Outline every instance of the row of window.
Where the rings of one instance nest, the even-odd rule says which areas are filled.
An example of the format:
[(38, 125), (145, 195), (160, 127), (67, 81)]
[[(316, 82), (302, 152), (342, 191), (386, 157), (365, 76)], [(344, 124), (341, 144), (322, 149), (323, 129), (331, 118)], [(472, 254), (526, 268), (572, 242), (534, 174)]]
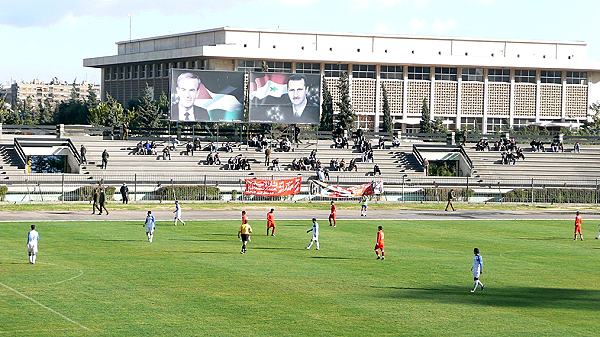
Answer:
[[(201, 60), (184, 61), (155, 64), (144, 64), (120, 66), (106, 68), (105, 75), (105, 80), (116, 80), (161, 77), (168, 77), (170, 68), (197, 69), (203, 69), (204, 65)], [(277, 61), (239, 60), (237, 67), (238, 71), (292, 72), (292, 62)], [(434, 80), (451, 81), (457, 81), (459, 74), (458, 67), (434, 67)], [(380, 70), (380, 78), (385, 79), (396, 79), (400, 80), (404, 78), (404, 67), (400, 65), (381, 65)], [(376, 78), (376, 65), (353, 64), (352, 69), (352, 78)], [(431, 67), (415, 66), (408, 66), (407, 77), (411, 80), (431, 80)], [(489, 68), (487, 72), (487, 79), (491, 82), (510, 82), (510, 68)], [(484, 68), (462, 68), (460, 76), (463, 81), (471, 81), (484, 82)], [(536, 69), (514, 69), (514, 80), (518, 83), (536, 83)], [(332, 64), (326, 63), (323, 72), (325, 77), (339, 77), (350, 70), (348, 64)], [(553, 71), (541, 70), (540, 75), (540, 82), (547, 84), (561, 84), (563, 79), (563, 73), (559, 71)], [(564, 78), (567, 84), (587, 84), (587, 72), (566, 71)], [(320, 74), (321, 70), (321, 63), (303, 63), (297, 62), (294, 70), (298, 73)]]

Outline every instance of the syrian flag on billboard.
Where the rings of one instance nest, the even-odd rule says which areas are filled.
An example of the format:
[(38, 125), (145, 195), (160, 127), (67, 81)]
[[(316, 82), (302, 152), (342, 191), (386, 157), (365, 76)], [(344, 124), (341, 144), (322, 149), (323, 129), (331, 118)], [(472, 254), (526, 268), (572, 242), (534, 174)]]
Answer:
[(231, 113), (240, 113), (243, 109), (243, 105), (235, 96), (228, 94), (236, 89), (232, 87), (223, 89), (221, 93), (214, 93), (207, 89), (203, 82), (198, 89), (198, 93), (195, 101), (195, 105), (199, 106), (210, 112), (215, 110), (224, 111), (226, 114)]
[(279, 98), (286, 94), (287, 94), (287, 75), (283, 74), (271, 73), (273, 74), (265, 74), (262, 76), (254, 78), (254, 81), (250, 82), (250, 100), (255, 99), (263, 99), (269, 96)]

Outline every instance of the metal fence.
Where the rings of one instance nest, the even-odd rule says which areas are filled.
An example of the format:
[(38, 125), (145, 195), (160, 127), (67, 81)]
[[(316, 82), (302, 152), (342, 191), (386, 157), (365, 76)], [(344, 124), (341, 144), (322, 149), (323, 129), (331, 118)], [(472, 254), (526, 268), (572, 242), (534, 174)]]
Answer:
[[(223, 201), (263, 201), (270, 200), (295, 202), (299, 201), (326, 200), (311, 189), (311, 177), (304, 176), (300, 194), (294, 196), (273, 198), (244, 195), (244, 179), (260, 178), (265, 179), (286, 178), (273, 175), (265, 176), (245, 175), (241, 174), (221, 175), (180, 174), (171, 176), (164, 174), (105, 175), (99, 180), (89, 179), (82, 175), (72, 174), (34, 174), (29, 176), (15, 177), (7, 186), (8, 191), (4, 199), (11, 202), (23, 202), (32, 201), (55, 202), (89, 201), (94, 187), (103, 186), (109, 195), (109, 200), (121, 201), (119, 190), (124, 182), (128, 186), (131, 203), (158, 200)], [(596, 204), (600, 202), (599, 180), (589, 180), (563, 181), (556, 179), (546, 179), (480, 180), (468, 177), (414, 177), (404, 176), (398, 178), (374, 177), (340, 177), (326, 182), (333, 185), (350, 186), (368, 183), (375, 180), (384, 182), (384, 194), (374, 197), (379, 200), (394, 202), (445, 202), (451, 188), (459, 201), (477, 203), (581, 203)]]

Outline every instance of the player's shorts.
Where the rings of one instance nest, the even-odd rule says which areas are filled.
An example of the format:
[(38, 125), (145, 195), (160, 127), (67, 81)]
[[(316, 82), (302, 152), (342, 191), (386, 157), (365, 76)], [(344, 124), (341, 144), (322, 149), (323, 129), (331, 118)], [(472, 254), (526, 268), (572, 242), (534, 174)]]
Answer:
[(473, 271), (473, 277), (476, 281), (477, 278), (478, 280), (480, 276), (480, 272), (478, 269), (477, 271)]
[(384, 250), (384, 245), (382, 244), (376, 244), (375, 246), (375, 250), (381, 249), (379, 250)]
[(318, 236), (315, 236), (313, 235), (311, 240), (315, 242), (318, 241)]
[(249, 241), (249, 234), (241, 234), (241, 240), (244, 241)]
[(330, 213), (329, 218), (330, 219), (334, 219), (335, 221), (336, 217), (336, 213)]
[(38, 252), (38, 248), (37, 244), (28, 244), (27, 247), (28, 253), (30, 253), (37, 254)]
[(581, 226), (575, 226), (575, 233), (578, 234), (582, 234), (581, 230)]
[(275, 223), (267, 223), (267, 228), (275, 228)]
[(153, 235), (155, 229), (154, 228), (150, 229), (151, 228), (146, 228), (146, 233), (152, 235)]

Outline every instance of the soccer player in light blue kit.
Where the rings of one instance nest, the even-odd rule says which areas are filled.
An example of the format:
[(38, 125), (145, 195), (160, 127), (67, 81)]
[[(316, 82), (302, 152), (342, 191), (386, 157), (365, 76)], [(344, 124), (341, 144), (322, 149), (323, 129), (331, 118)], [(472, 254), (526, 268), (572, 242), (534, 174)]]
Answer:
[(311, 240), (306, 248), (308, 250), (312, 247), (313, 243), (316, 243), (316, 250), (320, 249), (319, 239), (318, 241), (319, 233), (319, 225), (317, 222), (316, 218), (312, 218), (312, 228), (307, 231), (307, 233), (311, 232), (312, 230), (312, 236)]
[(473, 274), (474, 280), (474, 287), (471, 291), (473, 294), (476, 290), (478, 285), (482, 286), (481, 287), (481, 290), (484, 290), (484, 284), (479, 280), (480, 276), (483, 272), (483, 260), (478, 248), (474, 248), (474, 254), (473, 265), (471, 269)]
[(185, 226), (185, 222), (182, 220), (181, 215), (181, 207), (178, 201), (175, 201), (175, 210), (173, 213), (175, 214), (174, 219), (174, 226), (177, 226), (177, 222), (179, 221), (181, 222), (183, 226)]
[(35, 264), (36, 262), (36, 258), (38, 250), (38, 242), (40, 238), (39, 233), (34, 229), (36, 228), (34, 224), (31, 224), (31, 229), (28, 233), (27, 242), (27, 247), (29, 259), (29, 263), (31, 264)]
[(155, 223), (156, 221), (154, 215), (152, 215), (151, 211), (148, 211), (144, 226), (146, 227), (146, 234), (149, 242), (151, 243), (153, 240), (153, 236), (155, 229), (156, 225)]

